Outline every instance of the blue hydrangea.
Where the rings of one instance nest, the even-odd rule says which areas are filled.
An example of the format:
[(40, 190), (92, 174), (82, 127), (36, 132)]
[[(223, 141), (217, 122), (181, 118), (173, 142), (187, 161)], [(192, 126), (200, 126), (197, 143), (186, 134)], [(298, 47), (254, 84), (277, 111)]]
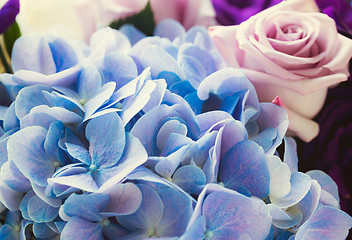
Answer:
[[(0, 103), (0, 239), (141, 239), (157, 237), (164, 239), (319, 239), (345, 238), (352, 225), (352, 218), (340, 210), (337, 186), (328, 175), (320, 171), (299, 172), (296, 148), (293, 138), (284, 138), (288, 125), (287, 112), (273, 103), (259, 103), (255, 90), (241, 69), (226, 68), (205, 28), (196, 26), (187, 31), (175, 20), (165, 20), (155, 28), (155, 36), (146, 36), (130, 26), (125, 26), (119, 31), (106, 27), (94, 33), (89, 44), (51, 35), (30, 35), (21, 37), (15, 44), (12, 59), (14, 74), (0, 74), (0, 80), (9, 95), (10, 103)], [(277, 148), (284, 141), (284, 156), (278, 155)]]

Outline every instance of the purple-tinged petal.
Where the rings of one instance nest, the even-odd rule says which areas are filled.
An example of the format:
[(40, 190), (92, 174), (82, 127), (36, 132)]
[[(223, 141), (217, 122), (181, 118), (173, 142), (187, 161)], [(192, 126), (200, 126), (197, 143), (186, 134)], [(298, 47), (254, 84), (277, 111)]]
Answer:
[(18, 211), (20, 206), (20, 204), (24, 195), (23, 193), (15, 191), (10, 188), (2, 181), (0, 181), (0, 203), (1, 203), (6, 206), (5, 207), (11, 211)]
[(303, 199), (296, 204), (293, 208), (299, 208), (303, 215), (303, 218), (300, 224), (298, 224), (291, 230), (295, 231), (315, 212), (318, 206), (321, 195), (321, 188), (319, 184), (314, 180), (311, 180), (311, 185), (310, 189)]
[(142, 201), (142, 194), (138, 187), (132, 183), (128, 182), (124, 184), (117, 184), (103, 192), (103, 193), (108, 195), (110, 197), (110, 201), (103, 213), (104, 216), (109, 216), (126, 215), (134, 213), (139, 207)]
[(117, 216), (117, 222), (129, 230), (133, 231), (155, 229), (158, 225), (163, 217), (164, 209), (164, 204), (157, 191), (150, 187), (144, 184), (139, 184), (137, 185), (142, 193), (143, 198), (140, 206), (138, 210), (134, 213), (130, 215), (124, 216)]
[(272, 146), (265, 152), (269, 155), (274, 154), (277, 147), (281, 144), (288, 127), (288, 116), (286, 110), (274, 104), (270, 103), (260, 103), (260, 113), (258, 118), (256, 122), (259, 126), (259, 131), (263, 131), (268, 128), (271, 128), (277, 130), (277, 135), (275, 139), (273, 139), (273, 143)]
[(115, 113), (110, 113), (90, 120), (86, 127), (86, 137), (89, 142), (89, 152), (91, 156), (92, 163), (99, 168), (104, 167), (110, 167), (116, 164), (120, 159), (123, 153), (126, 144), (124, 126), (122, 121), (120, 117)]
[(96, 194), (82, 194), (81, 195), (75, 194), (70, 195), (66, 200), (64, 204), (63, 209), (66, 214), (71, 217), (78, 217), (84, 219), (88, 221), (99, 221), (104, 218), (99, 214), (104, 211), (108, 205), (110, 200), (109, 196), (105, 194)]
[(47, 186), (47, 178), (51, 177), (55, 170), (54, 160), (48, 158), (43, 147), (45, 139), (47, 134), (47, 130), (41, 127), (33, 126), (22, 129), (11, 136), (8, 142), (8, 149), (9, 159), (13, 161), (24, 176), (31, 180), (32, 182), (41, 186)]
[(78, 217), (74, 217), (66, 224), (61, 233), (60, 239), (63, 240), (73, 240), (71, 239), (80, 240), (87, 240), (88, 235), (89, 236), (89, 240), (104, 240), (103, 236), (102, 235), (102, 225), (99, 223), (93, 223), (85, 220)]
[(271, 226), (271, 217), (267, 208), (264, 202), (258, 199), (245, 197), (246, 196), (232, 194), (227, 192), (213, 192), (206, 197), (203, 204), (203, 214), (205, 218), (207, 230), (206, 235), (210, 235), (215, 239), (242, 239), (265, 239), (269, 233)]
[(295, 238), (296, 240), (324, 239), (346, 239), (348, 234), (348, 230), (352, 227), (352, 219), (349, 215), (342, 211), (338, 209), (327, 206), (323, 206), (318, 208), (316, 212), (301, 226), (296, 234)]
[(199, 115), (197, 115), (197, 119), (198, 119), (201, 132), (202, 132), (206, 131), (219, 122), (226, 120), (233, 119), (233, 118), (229, 113), (222, 111), (211, 111), (209, 112), (203, 113)]
[(124, 150), (123, 155), (116, 166), (105, 168), (98, 169), (95, 176), (96, 181), (100, 187), (98, 192), (102, 192), (118, 183), (122, 180), (135, 169), (143, 164), (147, 160), (148, 156), (144, 148), (138, 139), (127, 132), (126, 137), (126, 145)]
[(177, 37), (183, 37), (186, 33), (186, 31), (184, 27), (178, 22), (170, 19), (166, 19), (162, 21), (158, 24), (154, 30), (154, 35), (157, 36), (164, 38), (170, 39), (172, 41)]
[(7, 161), (1, 166), (1, 170), (0, 175), (3, 182), (10, 188), (15, 191), (22, 192), (28, 192), (31, 188), (31, 184), (29, 180), (22, 174), (14, 163), (13, 161)]
[[(167, 179), (170, 179), (172, 175), (173, 175), (176, 169), (180, 164), (188, 148), (187, 146), (184, 146), (172, 153), (166, 157), (156, 157), (155, 160), (158, 161), (155, 166), (155, 170), (158, 174)], [(152, 159), (153, 161), (153, 158), (149, 158)]]
[(163, 215), (156, 229), (156, 233), (159, 237), (174, 236), (179, 236), (184, 233), (187, 226), (189, 220), (193, 212), (192, 202), (186, 195), (172, 188), (166, 188), (158, 191), (158, 192), (163, 203), (164, 207)]
[(183, 166), (176, 170), (174, 174), (173, 173), (172, 182), (173, 182), (179, 186), (187, 192), (191, 194), (194, 193), (197, 188), (198, 187), (206, 184), (206, 178), (203, 172), (199, 167), (192, 165), (185, 165), (187, 166)]
[(29, 218), (28, 209), (28, 203), (35, 195), (34, 191), (32, 190), (31, 190), (27, 192), (20, 203), (19, 209), (23, 218), (28, 220), (32, 221), (30, 217)]
[(330, 176), (324, 172), (319, 170), (312, 170), (305, 173), (310, 176), (310, 177), (318, 182), (322, 189), (323, 190), (324, 190), (330, 194), (339, 202), (339, 197), (338, 188), (336, 184)]
[(252, 195), (256, 196), (262, 199), (266, 198), (269, 194), (270, 188), (270, 177), (269, 172), (267, 167), (266, 158), (265, 154), (262, 148), (254, 142), (250, 141), (243, 141), (238, 143), (226, 153), (225, 157), (221, 159), (219, 170), (219, 177), (226, 187), (231, 188), (235, 186), (240, 186), (244, 187), (248, 189)]

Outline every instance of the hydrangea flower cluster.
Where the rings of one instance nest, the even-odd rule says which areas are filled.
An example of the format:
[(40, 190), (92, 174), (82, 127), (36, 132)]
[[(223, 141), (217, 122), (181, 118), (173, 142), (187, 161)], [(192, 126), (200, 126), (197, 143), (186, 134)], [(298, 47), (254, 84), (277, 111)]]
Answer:
[[(1, 74), (0, 78), (12, 101), (10, 107), (0, 106), (0, 210), (3, 221), (0, 230), (0, 239), (25, 239), (33, 237), (37, 239), (141, 239), (157, 237), (169, 239), (344, 239), (352, 225), (352, 217), (340, 210), (337, 186), (328, 175), (320, 171), (298, 172), (295, 140), (284, 137), (288, 124), (288, 117), (284, 109), (272, 103), (259, 103), (255, 89), (240, 69), (226, 68), (205, 28), (194, 27), (186, 31), (177, 21), (165, 20), (158, 25), (153, 36), (146, 37), (131, 26), (125, 26), (119, 31), (108, 28), (99, 30), (91, 38), (90, 45), (53, 35), (27, 35), (16, 41), (12, 56), (14, 74)], [(284, 141), (284, 156), (279, 156), (277, 148)]]

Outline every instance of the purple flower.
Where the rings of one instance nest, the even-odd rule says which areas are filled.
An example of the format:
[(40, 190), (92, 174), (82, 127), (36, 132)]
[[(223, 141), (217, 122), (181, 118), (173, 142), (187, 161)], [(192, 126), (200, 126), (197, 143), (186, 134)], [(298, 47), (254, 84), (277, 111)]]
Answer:
[[(246, 20), (252, 16), (265, 9), (272, 6), (277, 4), (283, 0), (212, 0), (212, 2), (216, 12), (216, 18), (218, 22), (222, 25), (236, 25)], [(348, 36), (352, 36), (352, 7), (348, 0), (338, 0), (334, 1), (328, 0), (316, 0), (316, 2), (322, 12), (326, 14), (335, 20), (338, 30)]]
[(329, 90), (327, 99), (325, 105), (316, 119), (320, 126), (320, 133), (314, 140), (307, 144), (300, 143), (299, 148), (301, 163), (301, 168), (310, 169), (317, 168), (322, 170), (329, 174), (337, 184), (339, 189), (342, 209), (350, 214), (352, 213), (352, 201), (351, 197), (352, 191), (352, 179), (351, 175), (352, 167), (352, 147), (351, 143), (352, 139), (352, 101), (351, 97), (352, 91), (352, 81), (351, 77), (350, 80), (333, 89)]
[(20, 3), (19, 5), (19, 0), (10, 0), (5, 3), (2, 8), (0, 6), (0, 23), (1, 21), (0, 30), (0, 34), (1, 34), (6, 31), (6, 30), (15, 20), (16, 15), (19, 13), (19, 9)]
[(326, 14), (335, 20), (337, 27), (337, 28), (341, 33), (345, 33), (350, 37), (352, 37), (352, 7), (349, 1), (347, 0), (337, 0), (333, 1), (327, 0), (315, 0), (318, 5), (321, 11), (322, 12)]
[(246, 20), (253, 15), (269, 7), (281, 2), (281, 0), (234, 0), (236, 1), (230, 0), (212, 0), (216, 13), (216, 18), (218, 22), (222, 25), (236, 25)]

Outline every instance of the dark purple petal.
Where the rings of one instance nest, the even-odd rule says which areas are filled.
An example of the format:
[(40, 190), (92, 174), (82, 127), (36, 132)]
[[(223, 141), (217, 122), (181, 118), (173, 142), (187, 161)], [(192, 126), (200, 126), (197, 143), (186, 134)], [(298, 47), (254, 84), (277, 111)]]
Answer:
[(20, 8), (19, 0), (9, 0), (0, 10), (0, 20), (1, 24), (0, 25), (0, 34), (1, 34), (6, 31), (6, 30), (15, 20), (16, 16), (19, 12), (19, 6)]

